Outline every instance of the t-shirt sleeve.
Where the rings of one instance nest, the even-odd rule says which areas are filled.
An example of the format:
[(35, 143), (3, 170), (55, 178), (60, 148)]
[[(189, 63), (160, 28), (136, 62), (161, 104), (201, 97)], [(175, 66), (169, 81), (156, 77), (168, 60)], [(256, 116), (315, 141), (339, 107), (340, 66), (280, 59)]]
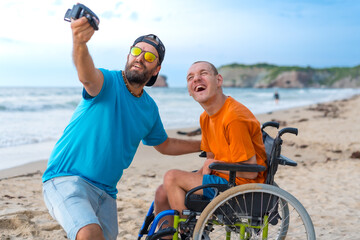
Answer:
[(211, 152), (211, 150), (208, 143), (207, 136), (207, 127), (205, 125), (205, 116), (202, 114), (200, 117), (200, 126), (202, 131), (200, 132), (202, 133), (201, 140), (201, 144), (200, 149), (203, 151), (207, 152)]
[(99, 70), (101, 71), (104, 77), (104, 81), (102, 87), (102, 88), (97, 96), (94, 97), (89, 94), (83, 86), (83, 89), (82, 96), (84, 100), (91, 100), (99, 97), (104, 94), (109, 87), (108, 86), (110, 81), (109, 80), (112, 76), (111, 77), (111, 72), (108, 70), (100, 68)]
[(150, 132), (146, 137), (142, 139), (143, 144), (145, 145), (152, 146), (156, 146), (164, 142), (168, 137), (168, 136), (163, 126), (158, 110), (157, 110), (155, 115), (156, 117), (154, 124)]
[(231, 162), (240, 162), (248, 160), (256, 154), (253, 144), (250, 129), (249, 123), (245, 121), (237, 120), (233, 120), (227, 127), (227, 133), (228, 137)]

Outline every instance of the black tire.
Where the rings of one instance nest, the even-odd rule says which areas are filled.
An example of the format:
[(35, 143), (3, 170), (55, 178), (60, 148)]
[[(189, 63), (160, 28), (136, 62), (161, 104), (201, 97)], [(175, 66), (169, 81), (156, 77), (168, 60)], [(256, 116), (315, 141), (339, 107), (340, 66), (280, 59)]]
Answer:
[[(193, 240), (212, 239), (263, 239), (266, 232), (264, 226), (268, 225), (267, 239), (299, 239), (303, 240), (305, 239), (312, 240), (316, 239), (314, 227), (310, 217), (306, 210), (298, 200), (286, 191), (277, 187), (265, 184), (250, 184), (240, 185), (229, 189), (221, 194), (211, 201), (201, 214), (194, 229)], [(246, 235), (240, 238), (240, 225), (246, 225), (245, 230)], [(268, 215), (269, 224), (264, 224), (263, 214)], [(225, 237), (228, 232), (228, 238)]]

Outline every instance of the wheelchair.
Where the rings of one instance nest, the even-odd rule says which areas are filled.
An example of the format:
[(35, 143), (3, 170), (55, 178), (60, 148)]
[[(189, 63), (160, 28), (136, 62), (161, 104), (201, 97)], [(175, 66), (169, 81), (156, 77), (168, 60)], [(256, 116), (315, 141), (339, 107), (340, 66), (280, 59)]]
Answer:
[[(267, 175), (265, 184), (252, 183), (235, 186), (236, 171), (247, 172), (260, 172), (265, 170), (265, 166), (242, 164), (230, 164), (214, 163), (209, 166), (211, 170), (222, 170), (229, 171), (229, 184), (210, 184), (199, 186), (191, 190), (186, 194), (185, 205), (188, 209), (183, 211), (184, 219), (180, 217), (179, 211), (173, 210), (167, 210), (160, 213), (155, 217), (154, 212), (154, 202), (152, 203), (139, 232), (138, 240), (146, 235), (146, 240), (153, 240), (172, 235), (174, 240), (187, 240), (191, 239), (198, 240), (223, 239), (227, 240), (236, 239), (246, 240), (255, 239), (305, 239), (312, 240), (316, 239), (314, 227), (311, 218), (301, 203), (292, 195), (279, 187), (274, 180), (278, 165), (297, 166), (296, 162), (282, 155), (281, 156), (282, 134), (289, 133), (297, 135), (298, 131), (296, 128), (282, 128), (273, 139), (264, 129), (270, 126), (279, 129), (279, 122), (267, 122), (262, 125), (261, 129), (267, 157)], [(174, 217), (174, 226), (157, 230), (157, 226), (162, 218), (169, 215)], [(214, 199), (208, 199), (201, 195), (194, 194), (198, 189), (211, 188), (216, 192)]]

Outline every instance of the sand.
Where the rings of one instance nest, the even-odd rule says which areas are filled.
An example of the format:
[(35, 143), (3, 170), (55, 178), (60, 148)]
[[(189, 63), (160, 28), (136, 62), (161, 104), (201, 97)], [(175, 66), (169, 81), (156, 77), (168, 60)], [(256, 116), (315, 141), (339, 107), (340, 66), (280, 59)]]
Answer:
[[(299, 129), (299, 136), (287, 134), (283, 136), (283, 154), (299, 163), (297, 167), (286, 167), (280, 166), (275, 179), (280, 186), (295, 196), (305, 206), (313, 221), (318, 239), (358, 239), (357, 226), (360, 222), (360, 158), (355, 154), (360, 151), (360, 96), (355, 96), (350, 99), (269, 113), (257, 116), (261, 123), (271, 120), (276, 120), (280, 122), (282, 127), (295, 127)], [(49, 215), (42, 199), (41, 176), (46, 166), (45, 160), (10, 169), (0, 171), (0, 232), (0, 239), (65, 239), (65, 233), (57, 223)], [(173, 168), (179, 168), (192, 171), (202, 165), (203, 159), (196, 154), (191, 154), (180, 156), (164, 156), (157, 152), (153, 148), (141, 145), (130, 168), (126, 170), (118, 186), (119, 193), (117, 198), (119, 231), (118, 239), (136, 239), (137, 235), (149, 206), (153, 200), (155, 188), (162, 182), (162, 177), (167, 170)], [(200, 135), (191, 137), (178, 135), (175, 130), (169, 130), (169, 136), (183, 138), (200, 139)], [(186, 132), (194, 129), (180, 129)]]

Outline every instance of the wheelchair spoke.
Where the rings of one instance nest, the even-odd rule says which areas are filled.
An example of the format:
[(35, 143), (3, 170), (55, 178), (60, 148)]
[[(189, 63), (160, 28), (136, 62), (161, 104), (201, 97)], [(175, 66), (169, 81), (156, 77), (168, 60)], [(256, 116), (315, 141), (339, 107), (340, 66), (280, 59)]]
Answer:
[(247, 184), (229, 189), (214, 199), (204, 210), (200, 216), (194, 230), (194, 240), (209, 239), (285, 239), (315, 239), (315, 232), (310, 218), (303, 206), (291, 195), (283, 190), (269, 185), (261, 184)]

